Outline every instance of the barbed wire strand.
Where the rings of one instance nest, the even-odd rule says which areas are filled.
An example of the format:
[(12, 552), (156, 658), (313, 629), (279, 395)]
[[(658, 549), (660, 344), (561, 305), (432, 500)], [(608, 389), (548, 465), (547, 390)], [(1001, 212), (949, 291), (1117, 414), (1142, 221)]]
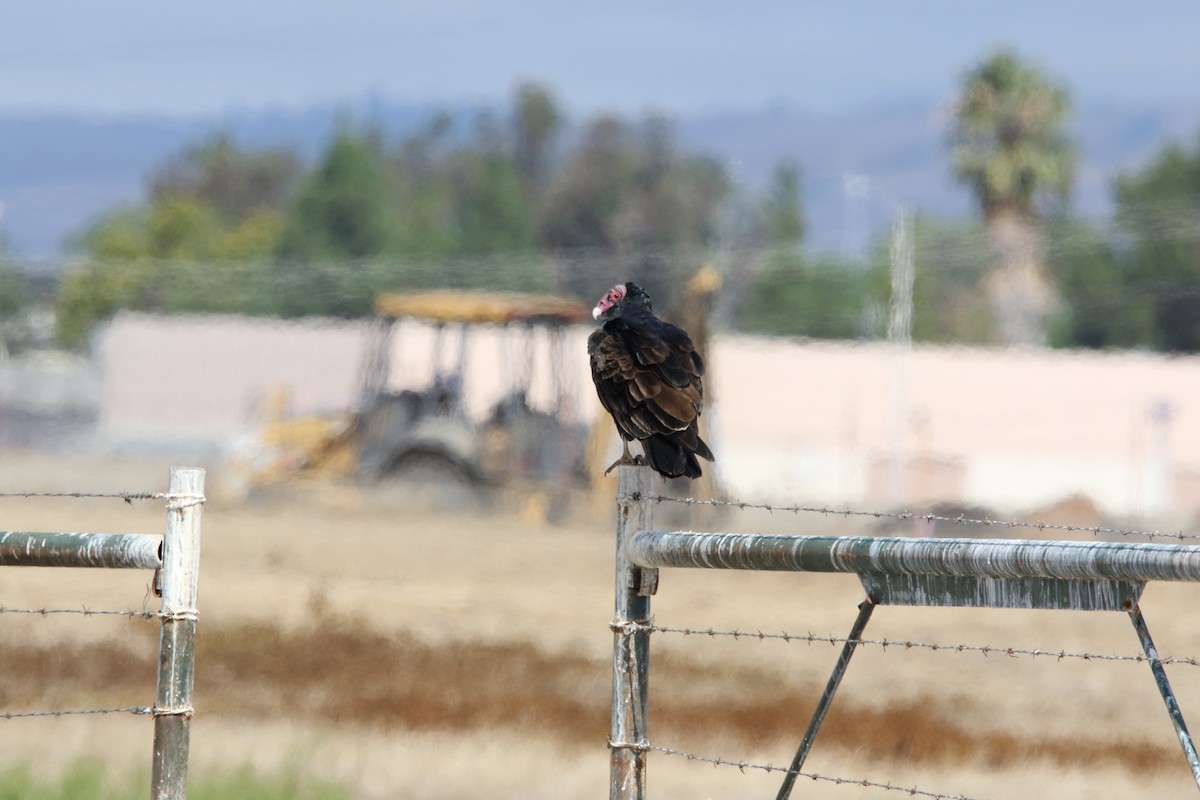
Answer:
[(155, 618), (163, 616), (163, 612), (148, 610), (135, 611), (131, 610), (97, 610), (84, 608), (80, 609), (66, 609), (44, 608), (37, 609), (11, 608), (4, 606), (0, 606), (0, 614), (21, 614), (42, 616), (72, 614), (86, 616), (124, 616), (136, 618)]
[(137, 715), (155, 715), (156, 708), (145, 706), (93, 709), (16, 712), (0, 712), (0, 719), (13, 719), (47, 717), (57, 717), (83, 715), (99, 715), (125, 713)]
[[(676, 749), (657, 745), (645, 740), (638, 742), (616, 742), (609, 740), (609, 747), (613, 749), (619, 748), (658, 752), (668, 755), (682, 757), (690, 761), (702, 762), (718, 766), (733, 766), (744, 772), (748, 769), (772, 772), (787, 773), (790, 768), (746, 761), (699, 755)], [(908, 795), (929, 798), (933, 800), (972, 800), (972, 798), (958, 794), (947, 794), (889, 783), (881, 783), (865, 779), (857, 779), (829, 776), (811, 772), (799, 771), (796, 775), (815, 781), (832, 783), (838, 785), (859, 786), (901, 792)]]
[(0, 614), (22, 614), (39, 616), (60, 615), (103, 616), (123, 616), (135, 618), (174, 620), (198, 620), (199, 614), (197, 609), (130, 610), (98, 610), (85, 608), (77, 609), (67, 609), (45, 608), (36, 609), (12, 608), (0, 605)]
[(182, 504), (171, 507), (179, 508), (206, 503), (205, 495), (171, 493), (167, 492), (9, 492), (0, 492), (0, 498), (58, 498), (81, 499), (119, 499), (132, 505), (133, 501), (152, 500), (166, 500), (170, 503), (177, 503)]
[(993, 526), (1010, 529), (1017, 528), (1047, 531), (1078, 532), (1109, 535), (1184, 540), (1200, 540), (1200, 535), (1185, 534), (1181, 531), (1148, 531), (1097, 526), (1084, 526), (1036, 521), (1023, 522), (1019, 521), (942, 515), (930, 513), (871, 511), (851, 509), (840, 509), (818, 506), (786, 505), (715, 499), (683, 498), (661, 495), (647, 495), (644, 499), (654, 502), (666, 502), (694, 506), (733, 507), (742, 510), (752, 509), (793, 513), (809, 513), (831, 516), (858, 517), (910, 521), (943, 522), (965, 525)]
[[(755, 631), (679, 628), (632, 622), (622, 626), (609, 626), (632, 632), (636, 630), (652, 633), (665, 633), (689, 636), (728, 637), (737, 640), (777, 640), (796, 643), (837, 645), (853, 642), (858, 645), (908, 650), (916, 649), (952, 653), (977, 653), (984, 656), (997, 655), (1016, 658), (1022, 656), (1052, 658), (1058, 660), (1108, 661), (1142, 663), (1151, 660), (1143, 654), (1125, 655), (1074, 652), (989, 645), (977, 645), (961, 643), (939, 643), (884, 639), (851, 639), (831, 635), (799, 634), (784, 632), (775, 633)], [(1200, 659), (1188, 657), (1161, 657), (1155, 660), (1163, 664), (1177, 664), (1200, 667)]]
[(157, 717), (168, 716), (185, 716), (190, 717), (194, 715), (194, 708), (189, 705), (174, 707), (140, 706), (114, 708), (38, 711), (20, 712), (0, 712), (0, 719), (51, 718), (68, 716), (99, 715), (125, 713), (136, 715)]

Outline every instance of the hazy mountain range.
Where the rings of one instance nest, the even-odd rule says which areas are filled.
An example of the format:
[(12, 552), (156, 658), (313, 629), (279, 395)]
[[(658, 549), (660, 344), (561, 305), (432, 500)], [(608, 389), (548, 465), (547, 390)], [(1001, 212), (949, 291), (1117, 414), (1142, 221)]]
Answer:
[[(298, 110), (238, 111), (219, 116), (99, 118), (72, 114), (0, 114), (0, 229), (17, 257), (53, 264), (66, 252), (69, 238), (102, 211), (118, 203), (141, 200), (146, 175), (171, 155), (218, 132), (228, 132), (246, 146), (290, 145), (307, 158), (314, 158), (340, 119), (371, 120), (398, 137), (410, 132), (430, 116), (429, 107), (393, 105), (376, 101), (355, 108), (322, 106)], [(812, 112), (784, 104), (753, 111), (720, 111), (676, 117), (678, 135), (685, 147), (722, 158), (736, 181), (750, 192), (762, 189), (779, 160), (794, 159), (803, 169), (805, 209), (809, 220), (808, 246), (816, 250), (856, 251), (888, 222), (900, 203), (943, 217), (971, 215), (970, 196), (949, 178), (945, 142), (948, 106), (911, 101), (834, 112)], [(1172, 140), (1192, 147), (1200, 135), (1200, 98), (1185, 103), (1144, 105), (1097, 101), (1078, 103), (1072, 126), (1082, 154), (1072, 208), (1080, 215), (1099, 218), (1111, 210), (1111, 181), (1118, 173), (1135, 168)]]

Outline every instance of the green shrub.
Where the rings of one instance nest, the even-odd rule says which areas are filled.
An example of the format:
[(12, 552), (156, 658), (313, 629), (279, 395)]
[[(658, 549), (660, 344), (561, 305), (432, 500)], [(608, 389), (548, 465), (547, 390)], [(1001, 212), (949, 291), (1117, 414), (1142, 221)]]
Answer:
[[(115, 775), (101, 763), (93, 759), (82, 759), (75, 762), (60, 776), (53, 778), (38, 777), (28, 764), (19, 764), (0, 771), (0, 800), (136, 800), (140, 800), (147, 795), (148, 778), (124, 772)], [(294, 769), (278, 774), (262, 775), (250, 765), (215, 771), (208, 770), (190, 775), (188, 796), (192, 800), (227, 800), (234, 797), (240, 800), (349, 800), (353, 794), (348, 787), (311, 778)]]

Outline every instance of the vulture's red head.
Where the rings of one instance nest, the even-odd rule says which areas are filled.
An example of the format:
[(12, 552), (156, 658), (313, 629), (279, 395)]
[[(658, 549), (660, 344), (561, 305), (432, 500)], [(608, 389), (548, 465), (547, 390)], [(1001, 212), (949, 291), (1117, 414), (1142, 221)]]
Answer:
[(613, 287), (599, 300), (592, 312), (594, 319), (605, 321), (617, 316), (626, 308), (636, 306), (651, 311), (650, 298), (638, 284), (631, 282), (627, 282)]

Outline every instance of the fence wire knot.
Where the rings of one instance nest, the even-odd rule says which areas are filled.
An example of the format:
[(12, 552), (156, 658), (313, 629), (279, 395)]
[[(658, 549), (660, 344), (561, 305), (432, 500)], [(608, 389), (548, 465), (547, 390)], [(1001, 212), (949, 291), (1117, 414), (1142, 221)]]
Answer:
[(639, 632), (653, 633), (658, 629), (652, 620), (641, 621), (635, 620), (628, 620), (623, 622), (614, 620), (608, 624), (611, 631), (625, 635), (632, 635)]
[(168, 501), (167, 506), (168, 510), (179, 510), (202, 505), (206, 503), (206, 498), (204, 495), (171, 493), (159, 493), (155, 495), (155, 499), (164, 499)]
[(158, 707), (156, 706), (149, 710), (152, 716), (156, 718), (170, 716), (180, 716), (188, 718), (192, 717), (194, 713), (194, 708), (190, 705), (173, 707)]
[(165, 608), (160, 612), (155, 615), (165, 621), (198, 621), (199, 617), (199, 611), (193, 608), (187, 609), (180, 609), (174, 610)]
[(609, 738), (608, 743), (609, 749), (625, 749), (637, 752), (646, 752), (652, 749), (656, 749), (646, 740), (642, 740), (638, 742), (633, 742), (615, 741)]

